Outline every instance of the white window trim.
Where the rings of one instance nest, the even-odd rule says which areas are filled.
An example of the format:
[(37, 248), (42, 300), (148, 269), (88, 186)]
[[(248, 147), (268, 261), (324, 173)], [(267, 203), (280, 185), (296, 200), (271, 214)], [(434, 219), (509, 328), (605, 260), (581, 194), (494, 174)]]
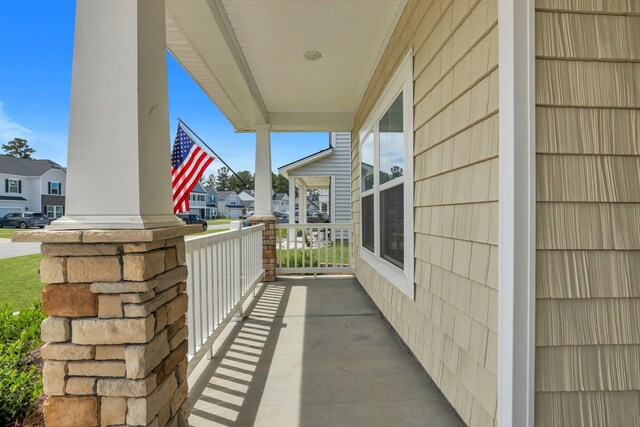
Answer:
[[(9, 182), (7, 190), (8, 190), (7, 194), (21, 194), (20, 189), (20, 179), (8, 178), (8, 182)], [(11, 183), (13, 181), (16, 183), (15, 188), (16, 191), (11, 191), (12, 186)]]
[[(50, 195), (61, 195), (60, 186), (61, 188), (61, 183), (59, 182), (55, 182), (51, 181), (50, 184)], [(56, 193), (54, 193), (54, 186), (55, 184), (57, 188), (55, 189)]]
[(374, 253), (363, 247), (362, 222), (362, 209), (360, 209), (360, 255), (362, 259), (409, 297), (413, 300), (415, 296), (414, 275), (413, 184), (413, 145), (414, 141), (413, 126), (413, 54), (410, 50), (383, 91), (378, 101), (359, 132), (359, 140), (360, 148), (368, 135), (374, 130), (376, 125), (400, 93), (403, 92), (403, 126), (405, 139), (404, 150), (405, 161), (403, 178), (404, 184), (404, 270), (398, 267), (380, 257), (380, 231), (379, 227), (380, 207), (380, 191), (389, 186), (379, 184), (379, 144), (378, 137), (374, 132), (374, 186), (372, 190), (362, 191), (361, 185), (362, 177), (359, 184), (361, 188), (360, 197), (361, 207), (363, 197), (373, 194), (374, 198)]

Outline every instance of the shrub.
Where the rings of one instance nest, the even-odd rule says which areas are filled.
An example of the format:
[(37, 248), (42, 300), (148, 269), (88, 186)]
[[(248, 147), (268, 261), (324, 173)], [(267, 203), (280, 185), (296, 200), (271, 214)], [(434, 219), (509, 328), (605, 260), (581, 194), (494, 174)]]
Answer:
[(42, 306), (38, 303), (31, 307), (23, 310), (14, 315), (8, 305), (0, 309), (0, 425), (6, 425), (15, 418), (25, 416), (33, 407), (36, 400), (42, 393), (42, 378), (40, 370), (37, 364), (40, 356), (34, 356), (34, 350), (40, 346), (40, 325), (45, 316), (42, 311)]
[[(303, 255), (302, 250), (297, 250), (297, 264), (296, 261), (296, 251), (289, 251), (289, 263), (287, 267), (286, 258), (282, 260), (282, 266), (286, 268), (303, 267)], [(311, 255), (310, 251), (305, 251), (304, 256), (304, 267), (318, 267), (318, 262), (316, 254)], [(286, 253), (282, 252), (282, 256)]]

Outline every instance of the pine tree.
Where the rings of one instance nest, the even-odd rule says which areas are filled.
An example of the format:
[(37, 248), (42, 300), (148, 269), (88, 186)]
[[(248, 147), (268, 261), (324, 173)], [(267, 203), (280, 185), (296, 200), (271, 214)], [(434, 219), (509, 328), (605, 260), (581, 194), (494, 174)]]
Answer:
[(2, 148), (6, 154), (12, 157), (26, 159), (30, 159), (32, 154), (35, 152), (35, 149), (29, 147), (27, 140), (20, 138), (14, 138), (13, 140), (8, 142), (7, 144), (3, 144)]
[(215, 186), (217, 191), (230, 191), (229, 184), (229, 171), (227, 167), (223, 167), (218, 170), (218, 174), (215, 180)]

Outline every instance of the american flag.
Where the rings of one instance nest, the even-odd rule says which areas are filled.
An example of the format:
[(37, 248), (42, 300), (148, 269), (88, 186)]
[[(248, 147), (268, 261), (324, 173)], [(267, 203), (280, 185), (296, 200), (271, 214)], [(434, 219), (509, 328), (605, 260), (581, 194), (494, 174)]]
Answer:
[(210, 156), (197, 144), (193, 140), (184, 130), (180, 124), (179, 124), (171, 156), (173, 201), (174, 213), (189, 211), (189, 194), (208, 166), (213, 162), (214, 158)]

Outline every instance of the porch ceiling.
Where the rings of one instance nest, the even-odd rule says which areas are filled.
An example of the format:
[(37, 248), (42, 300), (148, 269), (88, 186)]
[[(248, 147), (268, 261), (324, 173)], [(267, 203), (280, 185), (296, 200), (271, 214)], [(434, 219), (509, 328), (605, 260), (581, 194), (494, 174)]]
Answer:
[[(268, 124), (276, 131), (351, 131), (353, 115), (369, 82), (371, 75), (405, 5), (407, 0), (322, 0), (193, 0), (189, 1), (167, 0), (167, 44), (170, 51), (227, 117), (238, 131), (253, 131), (257, 126)], [(319, 51), (323, 56), (313, 61), (303, 58), (306, 51)]]

